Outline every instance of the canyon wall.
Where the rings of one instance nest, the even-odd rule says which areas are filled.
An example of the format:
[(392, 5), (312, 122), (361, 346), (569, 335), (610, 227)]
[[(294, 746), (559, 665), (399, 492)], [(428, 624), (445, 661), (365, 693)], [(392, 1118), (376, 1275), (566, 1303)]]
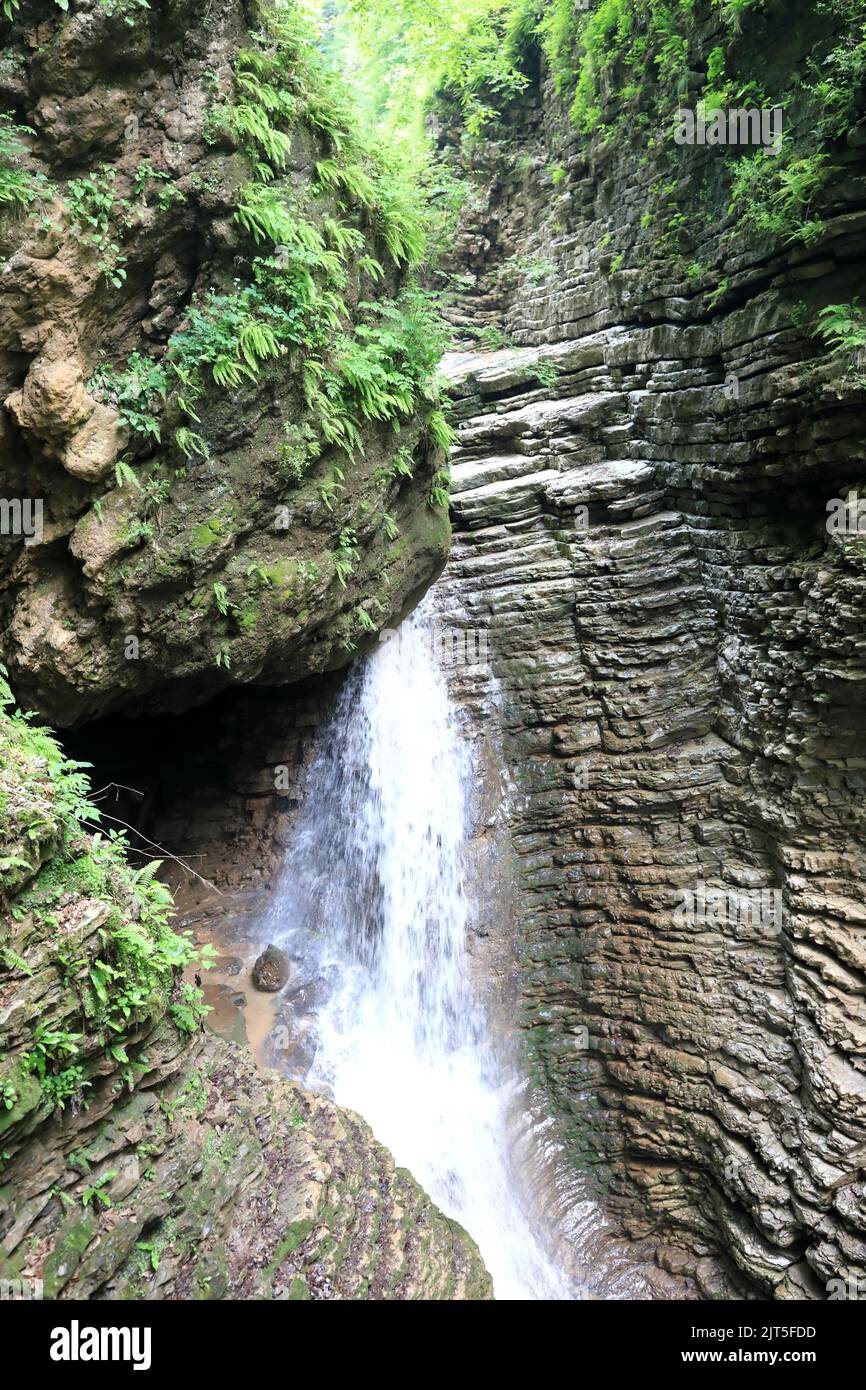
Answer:
[[(569, 1162), (590, 1172), (629, 1234), (652, 1241), (668, 1269), (692, 1274), (705, 1294), (786, 1298), (849, 1296), (866, 1274), (866, 1110), (864, 970), (864, 548), (856, 535), (829, 534), (826, 506), (863, 480), (866, 385), (845, 353), (829, 353), (810, 327), (823, 305), (850, 301), (861, 286), (866, 230), (863, 112), (830, 148), (835, 172), (813, 207), (824, 226), (806, 242), (755, 232), (730, 211), (727, 151), (675, 145), (668, 127), (634, 117), (591, 139), (579, 133), (538, 56), (531, 87), (468, 154), (453, 110), (440, 112), (439, 146), (474, 183), (450, 267), (463, 287), (453, 316), (458, 342), (445, 364), (461, 432), (453, 483), (454, 543), (445, 579), (446, 621), (486, 642), (498, 696), (480, 667), (461, 676), (476, 735), (501, 740), (516, 792), (511, 809), (519, 926), (516, 969), (527, 1048), (543, 1103), (553, 1103)], [(822, 20), (770, 5), (767, 16), (746, 15), (743, 39), (771, 72), (801, 70)], [(686, 81), (693, 107), (722, 21), (714, 7), (700, 6)]]
[[(275, 798), (274, 763), (297, 775), (304, 719), (260, 724), (281, 703), (274, 695), (202, 716), (197, 759), (187, 733), (119, 725), (114, 769), (144, 756), (144, 806), (124, 787), (101, 788), (101, 819), (82, 772), (12, 699), (68, 727), (115, 709), (148, 714), (197, 706), (226, 687), (258, 679), (274, 685), (340, 667), (418, 597), (445, 561), (449, 519), (435, 475), (442, 456), (429, 380), (437, 336), (405, 284), (416, 222), (393, 173), (365, 143), (341, 89), (323, 73), (294, 11), (230, 3), (218, 11), (177, 0), (146, 5), (23, 1), (0, 16), (0, 598), (4, 664), (0, 673), (0, 1279), (8, 1296), (89, 1298), (488, 1299), (492, 1288), (474, 1242), (436, 1207), (356, 1116), (254, 1064), (248, 1050), (205, 1030), (199, 973), (208, 963), (172, 925), (171, 895), (153, 875), (158, 847), (129, 826), (146, 864), (133, 870), (114, 836), (120, 822), (149, 828), (158, 808), (176, 817), (166, 833), (182, 848), (191, 792), (220, 834), (218, 866), (262, 835), (256, 802), (290, 802), (292, 782)], [(275, 858), (269, 843), (264, 867), (223, 874), (223, 882), (254, 888)], [(245, 734), (271, 768), (250, 782)]]
[[(506, 1012), (513, 978), (538, 1113), (555, 1115), (558, 1194), (565, 1211), (571, 1174), (589, 1175), (609, 1215), (671, 1274), (706, 1296), (821, 1298), (866, 1278), (863, 733), (865, 551), (856, 533), (827, 531), (827, 504), (857, 488), (865, 468), (863, 367), (814, 331), (821, 308), (857, 299), (865, 242), (862, 109), (828, 147), (833, 172), (803, 209), (817, 224), (806, 238), (761, 232), (732, 211), (726, 151), (676, 146), (640, 91), (613, 133), (579, 131), (543, 58), (528, 54), (529, 87), (498, 124), (467, 146), (452, 109), (439, 113), (440, 151), (475, 183), (449, 265), (459, 286), (446, 371), (461, 439), (454, 460), (452, 557), (439, 589), (445, 627), (482, 635), (489, 655), (452, 679), (489, 770), (476, 862), (494, 861), (503, 905), (490, 894), (479, 927), (478, 963), (494, 963)], [(396, 433), (368, 419), (349, 480), (338, 473), (291, 353), (264, 359), (229, 392), (208, 383), (195, 422), (175, 401), (163, 420), (165, 450), (145, 418), (160, 394), (127, 375), (136, 351), (160, 363), (199, 307), (247, 282), (256, 249), (235, 221), (248, 166), (214, 111), (236, 92), (237, 54), (260, 17), (230, 5), (216, 18), (172, 2), (125, 17), (83, 0), (72, 15), (35, 3), (1, 26), (0, 102), (33, 131), (9, 167), (37, 180), (38, 198), (2, 215), (0, 459), (6, 496), (45, 496), (46, 529), (34, 545), (3, 537), (4, 652), (18, 695), (64, 725), (105, 714), (188, 710), (235, 683), (297, 681), (344, 664), (408, 607), (441, 568), (448, 539), (431, 432), (409, 412)], [(124, 971), (123, 942), (142, 912), (129, 871), (99, 868), (104, 849), (57, 791), (58, 756), (4, 716), (1, 976), (0, 1245), (2, 1277), (42, 1278), (60, 1296), (485, 1297), (490, 1288), (475, 1247), (391, 1161), (359, 1118), (253, 1067), (236, 1046), (201, 1032), (181, 982), (163, 977), (110, 1039), (93, 975), (101, 960)], [(241, 898), (189, 892), (188, 924), (203, 936), (261, 900), (288, 829), (306, 756), (333, 689), (316, 681), (291, 693), (229, 691), (191, 720), (103, 724), (69, 746), (145, 796), (116, 810)], [(343, 290), (353, 317), (363, 296), (400, 296), (403, 270), (383, 252), (380, 212), (305, 200), (328, 143), (322, 110), (303, 96), (285, 174), (321, 238), (330, 215), (362, 236)], [(741, 44), (773, 74), (800, 69), (828, 23), (825, 10), (796, 18), (776, 0), (745, 17)], [(682, 97), (694, 106), (721, 30), (717, 7), (698, 3)], [(387, 261), (380, 290), (362, 279), (365, 254)], [(507, 827), (490, 808), (508, 786)], [(74, 1104), (53, 1104), (63, 1075)]]
[(20, 701), (65, 727), (119, 708), (140, 712), (189, 708), (228, 686), (255, 680), (275, 684), (345, 665), (375, 630), (402, 615), (445, 562), (448, 514), (431, 490), (441, 454), (428, 433), (431, 400), (422, 393), (437, 356), (435, 330), (405, 285), (417, 210), (401, 200), (399, 176), (368, 143), (345, 95), (321, 65), (292, 8), (275, 19), (264, 6), (224, 5), (217, 16), (183, 0), (138, 7), (85, 0), (66, 13), (50, 0), (31, 1), (0, 23), (0, 258), (0, 494), (41, 509), (38, 533), (3, 523), (0, 592), (5, 658)]

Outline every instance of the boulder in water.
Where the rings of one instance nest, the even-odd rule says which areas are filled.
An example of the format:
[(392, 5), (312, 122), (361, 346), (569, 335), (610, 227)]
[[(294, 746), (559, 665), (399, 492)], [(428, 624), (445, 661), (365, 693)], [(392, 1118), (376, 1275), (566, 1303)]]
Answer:
[(252, 983), (260, 992), (276, 992), (283, 988), (289, 979), (290, 967), (286, 953), (270, 943), (265, 950), (256, 960), (252, 970)]

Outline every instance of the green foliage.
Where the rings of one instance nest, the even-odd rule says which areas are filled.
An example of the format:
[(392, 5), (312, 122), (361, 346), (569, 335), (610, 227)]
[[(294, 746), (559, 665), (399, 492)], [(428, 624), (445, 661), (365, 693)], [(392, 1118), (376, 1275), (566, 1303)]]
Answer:
[(300, 424), (286, 420), (283, 426), (284, 437), (279, 447), (280, 475), (293, 482), (300, 482), (306, 475), (310, 467), (320, 455), (321, 449), (320, 443), (313, 427), (307, 421)]
[[(507, 270), (520, 278), (529, 286), (535, 288), (555, 275), (557, 271), (556, 265), (551, 261), (542, 257), (526, 255), (515, 255), (507, 263)], [(564, 177), (566, 172), (563, 168), (562, 172)]]
[(96, 1206), (100, 1205), (105, 1209), (111, 1208), (112, 1202), (103, 1190), (118, 1174), (118, 1170), (109, 1170), (91, 1185), (84, 1189), (82, 1196), (82, 1203), (85, 1208), (92, 1203)]
[(559, 379), (560, 369), (556, 363), (549, 361), (540, 361), (532, 370), (532, 374), (544, 388), (549, 390), (555, 387)]
[(726, 24), (736, 32), (739, 32), (743, 15), (749, 10), (761, 6), (762, 0), (718, 0)]
[(413, 475), (413, 464), (411, 452), (406, 446), (398, 450), (393, 459), (390, 470), (393, 477), (398, 478), (411, 478)]
[[(279, 246), (293, 243), (291, 233), (283, 230), (285, 197), (276, 191), (268, 197), (262, 189), (284, 169), (291, 149), (291, 127), (300, 119), (324, 134), (332, 149), (316, 163), (320, 189), (332, 193), (344, 207), (366, 210), (371, 216), (373, 227), (396, 266), (420, 261), (426, 245), (425, 216), (415, 176), (360, 121), (347, 90), (334, 73), (328, 70), (315, 48), (312, 30), (305, 30), (297, 10), (282, 10), (266, 15), (266, 35), (272, 42), (267, 51), (247, 50), (239, 55), (235, 72), (236, 100), (227, 104), (220, 117), (223, 129), (246, 151), (256, 180), (247, 190), (238, 215), (240, 223), (260, 242), (268, 240)], [(350, 232), (337, 249), (343, 254), (359, 245)]]
[[(805, 70), (793, 70), (784, 91), (765, 94), (759, 45), (752, 50), (742, 36), (746, 25), (758, 22), (759, 0), (718, 0), (722, 25), (708, 54), (698, 52), (695, 0), (598, 0), (584, 9), (570, 0), (498, 0), (467, 7), (464, 17), (446, 0), (426, 6), (412, 3), (401, 8), (402, 22), (392, 30), (377, 0), (351, 0), (350, 10), (362, 14), (368, 45), (376, 53), (375, 27), (383, 25), (391, 40), (379, 39), (381, 57), (400, 39), (408, 72), (401, 88), (404, 98), (418, 72), (418, 55), (432, 52), (431, 36), (437, 37), (439, 86), (462, 105), (466, 130), (474, 135), (498, 115), (520, 86), (530, 48), (541, 46), (577, 128), (587, 138), (616, 129), (646, 131), (650, 145), (664, 137), (651, 135), (653, 122), (660, 132), (688, 92), (688, 72), (704, 60), (707, 78), (701, 102), (705, 115), (726, 106), (783, 106), (787, 128), (782, 153), (759, 152), (729, 158), (732, 183), (731, 204), (743, 227), (788, 241), (815, 242), (824, 226), (812, 210), (834, 171), (826, 141), (842, 138), (861, 116), (866, 65), (866, 7), (863, 0), (816, 0), (819, 11), (830, 16), (827, 41), (808, 59)], [(682, 254), (688, 239), (685, 226), (673, 224), (679, 212), (673, 208), (653, 245), (658, 255)], [(505, 36), (495, 53), (488, 42), (491, 31)], [(555, 184), (565, 173), (556, 165), (548, 171)], [(481, 92), (486, 94), (478, 109), (471, 106)]]
[(161, 435), (157, 413), (165, 399), (169, 388), (168, 372), (162, 363), (146, 358), (140, 352), (132, 352), (124, 370), (103, 366), (96, 370), (87, 388), (101, 400), (113, 404), (118, 411), (121, 420), (134, 433), (160, 441)]
[(62, 1028), (55, 1028), (41, 1020), (35, 1029), (29, 1050), (24, 1056), (24, 1067), (38, 1077), (43, 1094), (54, 1108), (61, 1108), (70, 1099), (80, 1097), (85, 1087), (90, 1085), (80, 1064), (69, 1065), (71, 1059), (77, 1057), (81, 1035)]
[(722, 45), (718, 45), (709, 52), (707, 59), (707, 78), (702, 100), (705, 113), (709, 115), (716, 110), (724, 109), (733, 97), (732, 84), (726, 80), (726, 50)]
[(487, 324), (478, 333), (478, 339), (482, 345), (490, 350), (498, 350), (508, 345), (508, 340), (506, 335), (498, 325), (492, 324)]
[(739, 213), (745, 223), (760, 233), (780, 237), (787, 242), (800, 241), (810, 245), (822, 234), (824, 223), (810, 214), (812, 206), (828, 177), (828, 154), (817, 152), (797, 158), (785, 158), (788, 143), (783, 139), (783, 153), (773, 154), (763, 149), (736, 162), (731, 193), (731, 210)]
[(23, 137), (35, 133), (28, 127), (15, 124), (11, 113), (0, 113), (0, 208), (7, 206), (20, 209), (29, 206), (48, 186), (42, 174), (32, 174), (22, 167), (22, 161), (28, 151)]
[[(574, 90), (570, 115), (580, 131), (590, 133), (596, 129), (602, 119), (601, 84), (604, 76), (620, 57), (631, 36), (634, 18), (630, 0), (603, 0), (586, 13), (579, 13), (565, 0), (556, 0), (540, 21), (539, 31), (560, 91)], [(664, 35), (667, 46), (657, 57), (660, 81), (664, 82), (684, 61), (681, 38), (671, 31), (669, 16), (665, 14)]]
[(457, 98), (462, 111), (465, 128), (470, 138), (479, 135), (486, 124), (495, 119), (504, 106), (524, 92), (529, 80), (514, 60), (513, 53), (504, 41), (506, 15), (501, 11), (492, 14), (482, 15), (450, 48), (439, 79), (440, 87)]
[(155, 170), (148, 160), (139, 165), (133, 177), (133, 191), (135, 196), (141, 198), (145, 196), (149, 182), (170, 181), (170, 176), (166, 171)]
[(396, 428), (420, 409), (430, 419), (437, 411), (439, 388), (434, 375), (443, 344), (443, 332), (435, 310), (435, 298), (426, 292), (410, 288), (396, 301), (363, 302), (358, 308), (363, 316), (352, 333), (342, 332), (335, 335), (330, 361), (309, 357), (303, 364), (306, 401), (325, 441), (351, 453), (362, 450), (362, 431), (365, 422), (389, 422)]
[[(98, 0), (99, 5), (109, 18), (121, 18), (124, 24), (130, 27), (134, 26), (140, 11), (151, 9), (148, 0)], [(56, 0), (59, 5), (62, 0)]]
[(341, 586), (346, 587), (348, 579), (354, 571), (357, 551), (357, 540), (354, 530), (345, 527), (339, 538), (338, 549), (333, 555), (335, 574)]
[(840, 352), (848, 359), (848, 368), (843, 379), (844, 383), (860, 390), (866, 385), (866, 311), (858, 296), (849, 304), (835, 304), (826, 306), (818, 313), (815, 331), (831, 348)]
[(230, 610), (230, 606), (227, 599), (227, 591), (224, 584), (218, 582), (213, 584), (213, 591), (216, 604), (219, 612), (224, 616), (228, 614)]
[(113, 167), (105, 165), (100, 170), (77, 179), (69, 180), (66, 186), (66, 202), (69, 215), (82, 233), (84, 242), (92, 246), (96, 252), (99, 269), (109, 284), (116, 288), (121, 287), (126, 278), (125, 257), (112, 233), (112, 222), (119, 214), (123, 215), (128, 209), (127, 201), (115, 199), (113, 188), (117, 173)]
[(447, 454), (455, 444), (457, 437), (455, 432), (448, 422), (443, 412), (435, 408), (428, 416), (425, 423), (426, 433), (431, 444), (442, 452)]
[(16, 708), (7, 681), (0, 673), (0, 801), (5, 811), (0, 825), (0, 892), (15, 892), (32, 875), (31, 856), (13, 855), (8, 852), (17, 845), (22, 848), (40, 845), (60, 833), (64, 837), (74, 835), (83, 819), (95, 813), (88, 799), (89, 784), (84, 769), (89, 765), (67, 760), (53, 736)]
[(180, 997), (170, 1007), (170, 1013), (176, 1025), (181, 1032), (191, 1034), (196, 1030), (211, 1011), (210, 1006), (204, 1005), (200, 991), (185, 981), (181, 984)]
[(268, 303), (256, 286), (248, 286), (233, 295), (222, 295), (212, 292), (201, 307), (191, 307), (187, 315), (188, 325), (173, 336), (166, 358), (168, 365), (182, 385), (190, 386), (195, 399), (197, 374), (209, 375), (217, 386), (237, 388), (244, 379), (255, 381), (264, 362), (284, 354), (292, 337), (292, 320), (282, 308)]
[(851, 303), (828, 305), (818, 313), (818, 332), (831, 347), (843, 349), (854, 352), (859, 352), (866, 348), (866, 311), (858, 298)]
[(132, 548), (153, 539), (155, 534), (153, 523), (147, 520), (137, 518), (128, 525), (124, 534), (124, 539), (128, 547)]
[[(308, 21), (294, 4), (265, 12), (256, 44), (237, 55), (233, 96), (210, 112), (208, 137), (238, 145), (247, 157), (250, 177), (237, 194), (234, 219), (249, 247), (250, 283), (215, 289), (193, 302), (158, 362), (134, 353), (123, 366), (99, 368), (90, 388), (117, 407), (123, 421), (142, 443), (163, 444), (162, 417), (175, 418), (171, 441), (186, 461), (208, 457), (208, 445), (199, 428), (201, 403), (209, 393), (237, 391), (284, 358), (311, 415), (288, 436), (278, 458), (288, 476), (298, 481), (329, 446), (352, 455), (362, 449), (362, 429), (371, 423), (399, 423), (436, 407), (438, 393), (433, 377), (442, 341), (434, 300), (409, 286), (379, 303), (363, 296), (367, 286), (389, 274), (402, 276), (425, 256), (428, 222), (418, 170), (374, 138), (354, 109), (345, 85), (324, 63)], [(306, 124), (324, 145), (317, 163), (317, 184), (311, 195), (284, 174), (297, 126)], [(73, 187), (75, 216), (90, 216), (95, 231), (103, 231), (112, 208), (111, 188), (93, 178)], [(133, 190), (140, 196), (160, 172), (143, 163), (136, 172)], [(229, 654), (222, 645), (215, 658), (227, 666)]]
[(434, 475), (428, 499), (429, 505), (433, 508), (447, 508), (449, 504), (451, 477), (449, 470), (440, 470)]
[(210, 127), (227, 135), (246, 152), (251, 165), (265, 181), (284, 168), (291, 152), (292, 142), (288, 130), (298, 118), (302, 104), (301, 95), (315, 85), (319, 66), (312, 42), (312, 31), (305, 27), (303, 18), (295, 7), (285, 6), (278, 19), (276, 10), (264, 15), (265, 27), (262, 35), (267, 47), (239, 51), (235, 67), (234, 98), (214, 111)]
[(809, 60), (812, 91), (818, 115), (817, 123), (819, 132), (824, 138), (838, 139), (843, 137), (859, 117), (862, 100), (863, 85), (866, 78), (866, 14), (861, 0), (855, 0), (851, 7), (850, 28), (843, 41), (835, 46), (825, 58), (814, 56)]
[(477, 137), (502, 108), (524, 90), (528, 80), (513, 52), (518, 28), (512, 22), (512, 0), (405, 0), (399, 5), (387, 5), (378, 0), (348, 0), (348, 14), (353, 23), (354, 50), (362, 56), (362, 81), (366, 81), (369, 106), (386, 127), (420, 139), (422, 110), (434, 91), (444, 92), (459, 109), (469, 137)]
[(115, 465), (115, 478), (117, 487), (122, 488), (127, 485), (139, 490), (141, 489), (136, 476), (129, 464), (124, 458), (119, 458)]
[(207, 444), (202, 436), (187, 426), (179, 426), (174, 433), (174, 439), (178, 448), (186, 460), (192, 460), (197, 457), (206, 460), (210, 457)]
[[(20, 6), (20, 0), (0, 0), (0, 12), (8, 19), (13, 19)], [(69, 10), (69, 0), (53, 0), (58, 8), (65, 12)]]
[[(160, 861), (153, 861), (139, 869), (129, 872), (139, 911), (138, 917), (119, 921), (110, 928), (100, 930), (101, 953), (91, 966), (89, 980), (92, 995), (87, 1002), (88, 1017), (107, 1034), (122, 1035), (134, 1024), (160, 1011), (173, 987), (177, 973), (194, 958), (194, 951), (187, 937), (174, 933), (169, 924), (173, 906), (170, 891), (155, 877)], [(124, 845), (118, 836), (104, 862), (111, 866)]]

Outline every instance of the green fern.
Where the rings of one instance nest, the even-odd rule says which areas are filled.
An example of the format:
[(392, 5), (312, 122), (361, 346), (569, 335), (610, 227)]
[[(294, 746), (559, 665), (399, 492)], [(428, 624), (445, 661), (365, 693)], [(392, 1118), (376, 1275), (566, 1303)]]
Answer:
[(22, 208), (30, 205), (39, 195), (47, 190), (47, 182), (41, 174), (32, 174), (20, 165), (27, 152), (23, 137), (34, 134), (30, 127), (15, 124), (11, 114), (0, 112), (0, 204)]
[(174, 439), (184, 457), (190, 459), (197, 456), (204, 460), (209, 459), (209, 451), (206, 443), (201, 436), (187, 427), (183, 426), (175, 430)]
[(115, 462), (115, 477), (118, 488), (122, 488), (129, 485), (140, 491), (141, 487), (133, 470), (125, 459), (121, 458)]

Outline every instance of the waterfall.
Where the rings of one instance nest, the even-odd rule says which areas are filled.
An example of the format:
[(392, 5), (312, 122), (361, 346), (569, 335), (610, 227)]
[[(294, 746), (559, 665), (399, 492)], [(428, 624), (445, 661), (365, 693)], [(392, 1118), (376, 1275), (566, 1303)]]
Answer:
[(442, 1209), (461, 1223), (477, 1241), (500, 1299), (560, 1299), (574, 1296), (539, 1242), (512, 1163), (511, 1117), (519, 1106), (520, 1081), (492, 1029), (472, 980), (467, 946), (473, 902), (485, 885), (465, 882), (475, 776), (471, 744), (461, 736), (432, 640), (432, 610), (428, 602), (350, 676), (307, 777), (303, 805), (264, 931), (287, 950), (300, 976), (286, 997), (298, 1048), (309, 1061), (306, 1083), (329, 1087), (338, 1103), (361, 1113), (401, 1166), (407, 1167)]

